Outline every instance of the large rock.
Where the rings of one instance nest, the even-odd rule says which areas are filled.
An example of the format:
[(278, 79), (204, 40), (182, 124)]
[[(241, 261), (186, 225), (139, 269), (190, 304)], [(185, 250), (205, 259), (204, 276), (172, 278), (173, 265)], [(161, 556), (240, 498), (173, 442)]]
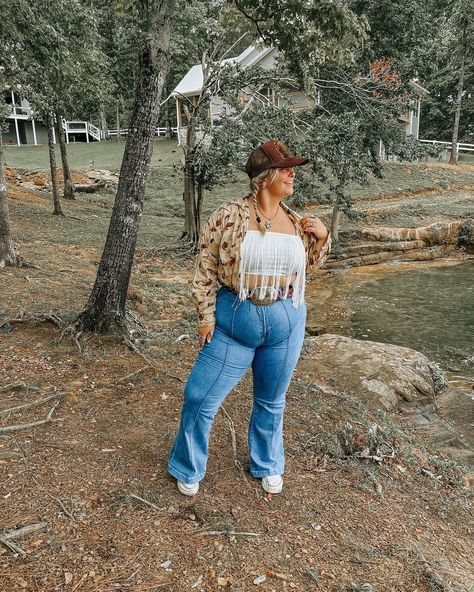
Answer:
[(459, 242), (460, 246), (464, 248), (468, 253), (474, 254), (474, 219), (467, 219), (462, 225), (460, 231)]
[[(325, 263), (325, 268), (332, 269), (372, 265), (395, 261), (429, 261), (449, 256), (453, 254), (456, 250), (455, 245), (449, 244), (421, 248), (393, 250), (386, 250), (361, 256), (356, 256), (330, 260)], [(387, 243), (379, 243), (382, 245)], [(407, 243), (399, 243), (402, 245)]]
[(370, 240), (385, 241), (422, 241), (427, 246), (454, 244), (458, 244), (460, 230), (462, 222), (456, 221), (454, 222), (437, 222), (425, 227), (411, 228), (370, 227), (361, 229), (361, 235)]
[(404, 347), (368, 341), (363, 341), (332, 334), (307, 338), (298, 369), (308, 375), (309, 380), (323, 389), (335, 388), (354, 398), (361, 400), (373, 409), (382, 408), (388, 411), (397, 411), (408, 427), (423, 434), (427, 441), (447, 456), (461, 463), (474, 467), (474, 439), (471, 432), (468, 436), (474, 416), (474, 402), (462, 391), (445, 388), (442, 372), (421, 353)]
[(326, 382), (354, 397), (362, 399), (372, 406), (389, 410), (395, 409), (403, 402), (420, 402), (433, 401), (436, 393), (436, 389), (430, 362), (422, 353), (403, 347), (368, 341), (363, 341), (331, 334), (308, 338), (304, 352), (298, 367), (316, 380)]

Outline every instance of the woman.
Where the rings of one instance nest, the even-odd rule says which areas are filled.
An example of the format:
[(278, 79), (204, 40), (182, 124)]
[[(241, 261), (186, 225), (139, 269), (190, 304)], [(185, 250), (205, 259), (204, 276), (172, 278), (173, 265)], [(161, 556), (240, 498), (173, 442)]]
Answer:
[(262, 479), (262, 488), (269, 493), (280, 493), (283, 484), (284, 458), (282, 426), (286, 391), (301, 350), (305, 330), (306, 308), (304, 301), (305, 269), (319, 267), (328, 256), (330, 248), (329, 232), (318, 218), (299, 216), (281, 202), (293, 194), (294, 167), (306, 164), (308, 159), (293, 156), (285, 145), (272, 139), (258, 147), (249, 157), (246, 168), (250, 181), (252, 193), (248, 196), (221, 206), (211, 216), (201, 235), (193, 283), (193, 294), (198, 308), (200, 352), (186, 385), (180, 427), (170, 455), (168, 470), (176, 479), (179, 491), (188, 496), (195, 495), (205, 474), (210, 432), (215, 415), (226, 396), (252, 365), (254, 399), (248, 434), (251, 476)]

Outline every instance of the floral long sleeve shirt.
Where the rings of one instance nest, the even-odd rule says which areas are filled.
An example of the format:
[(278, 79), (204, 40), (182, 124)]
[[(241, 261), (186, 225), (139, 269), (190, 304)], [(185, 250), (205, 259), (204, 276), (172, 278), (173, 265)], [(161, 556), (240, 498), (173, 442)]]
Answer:
[[(247, 231), (249, 223), (249, 201), (246, 196), (221, 206), (213, 213), (204, 227), (201, 234), (192, 285), (192, 293), (196, 304), (200, 326), (209, 326), (215, 323), (216, 296), (219, 288), (224, 285), (238, 294), (240, 287), (240, 247)], [(318, 256), (317, 247), (317, 238), (312, 234), (304, 233), (299, 222), (301, 216), (282, 203), (281, 205), (293, 223), (297, 232), (304, 244), (306, 256), (306, 273), (314, 272), (322, 266), (330, 253), (331, 245), (331, 239), (329, 235)]]

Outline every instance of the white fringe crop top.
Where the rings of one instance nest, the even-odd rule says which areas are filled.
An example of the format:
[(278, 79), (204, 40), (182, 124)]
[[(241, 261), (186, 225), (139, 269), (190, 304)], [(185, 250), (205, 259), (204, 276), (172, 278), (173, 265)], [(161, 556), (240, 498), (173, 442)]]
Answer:
[(305, 250), (303, 242), (299, 236), (275, 232), (262, 233), (258, 230), (248, 230), (241, 245), (240, 260), (240, 299), (244, 300), (250, 295), (256, 295), (259, 299), (270, 295), (276, 300), (280, 289), (281, 298), (286, 298), (291, 284), (293, 288), (293, 307), (296, 308), (304, 302), (305, 276)]

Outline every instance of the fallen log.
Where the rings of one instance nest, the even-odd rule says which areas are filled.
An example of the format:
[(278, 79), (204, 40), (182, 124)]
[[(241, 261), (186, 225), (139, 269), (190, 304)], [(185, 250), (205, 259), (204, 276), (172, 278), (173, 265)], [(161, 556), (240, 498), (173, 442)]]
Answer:
[(93, 193), (101, 190), (106, 188), (106, 184), (103, 180), (99, 182), (91, 184), (75, 184), (74, 187), (75, 192)]

